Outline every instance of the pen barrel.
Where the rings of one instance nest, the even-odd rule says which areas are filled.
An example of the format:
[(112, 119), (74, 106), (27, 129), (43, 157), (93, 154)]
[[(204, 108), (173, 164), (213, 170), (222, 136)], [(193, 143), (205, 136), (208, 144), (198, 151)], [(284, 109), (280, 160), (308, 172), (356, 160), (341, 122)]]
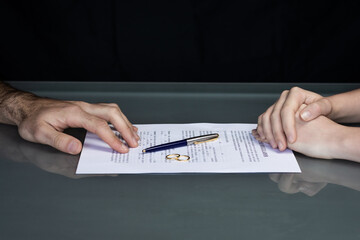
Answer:
[(150, 152), (161, 151), (174, 148), (182, 147), (187, 146), (187, 141), (185, 140), (181, 140), (173, 142), (172, 142), (159, 145), (147, 148), (146, 150), (145, 148), (145, 152)]

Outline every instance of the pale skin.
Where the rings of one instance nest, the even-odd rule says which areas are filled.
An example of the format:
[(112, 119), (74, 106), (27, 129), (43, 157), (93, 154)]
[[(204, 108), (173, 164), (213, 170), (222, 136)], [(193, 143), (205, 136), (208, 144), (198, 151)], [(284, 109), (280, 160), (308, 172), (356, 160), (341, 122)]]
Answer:
[(309, 156), (328, 159), (337, 158), (350, 160), (360, 162), (360, 152), (357, 146), (360, 141), (360, 128), (354, 127), (348, 127), (335, 122), (338, 121), (343, 123), (360, 122), (360, 89), (327, 97), (296, 87), (282, 93), (278, 101), (267, 109), (264, 113), (259, 116), (257, 129), (253, 130), (253, 134), (258, 140), (269, 143), (273, 148), (277, 148), (282, 151), (288, 147)]
[(133, 126), (119, 108), (117, 104), (111, 103), (104, 103), (94, 104), (78, 101), (65, 101), (39, 97), (31, 93), (20, 91), (0, 81), (0, 123), (17, 125), (20, 136), (28, 141), (45, 144), (49, 145), (61, 151), (74, 155), (80, 153), (82, 146), (81, 142), (74, 137), (62, 132), (67, 128), (83, 128), (98, 135), (103, 140), (111, 147), (115, 150), (121, 153), (126, 153), (129, 151), (128, 147), (118, 139), (108, 125), (110, 123), (119, 131), (129, 147), (137, 147), (140, 138), (137, 134), (137, 128)]

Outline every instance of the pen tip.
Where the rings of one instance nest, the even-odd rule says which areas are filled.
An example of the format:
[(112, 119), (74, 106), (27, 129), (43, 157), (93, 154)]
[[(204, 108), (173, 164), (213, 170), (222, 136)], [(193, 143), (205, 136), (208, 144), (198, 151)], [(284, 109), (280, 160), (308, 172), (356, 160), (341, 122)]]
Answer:
[(141, 151), (144, 153), (147, 151), (145, 149)]

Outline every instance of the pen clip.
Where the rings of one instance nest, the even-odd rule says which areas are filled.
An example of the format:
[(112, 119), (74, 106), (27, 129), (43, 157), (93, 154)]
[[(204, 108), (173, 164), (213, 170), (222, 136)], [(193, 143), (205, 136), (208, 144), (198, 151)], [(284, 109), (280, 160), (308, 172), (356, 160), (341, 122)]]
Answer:
[(219, 137), (218, 133), (217, 136), (207, 140), (201, 141), (194, 141), (193, 144), (198, 144), (207, 142), (211, 142), (217, 140)]
[(198, 144), (202, 143), (215, 141), (217, 138), (213, 138), (215, 139), (212, 139), (204, 141), (198, 141), (194, 142), (194, 144)]

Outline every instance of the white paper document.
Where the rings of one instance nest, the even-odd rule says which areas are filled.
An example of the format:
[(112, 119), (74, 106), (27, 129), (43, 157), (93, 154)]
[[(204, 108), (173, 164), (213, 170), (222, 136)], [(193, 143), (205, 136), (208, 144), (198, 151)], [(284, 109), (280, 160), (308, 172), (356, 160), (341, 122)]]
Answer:
[[(271, 148), (268, 144), (259, 142), (251, 135), (251, 130), (256, 128), (256, 124), (223, 124), (196, 123), (192, 124), (151, 124), (137, 125), (140, 138), (139, 147), (130, 149), (129, 153), (121, 154), (113, 150), (109, 146), (93, 133), (88, 132), (86, 136), (83, 149), (81, 154), (76, 173), (79, 174), (125, 174), (148, 173), (238, 173), (261, 172), (301, 172), (300, 168), (292, 151), (288, 149), (282, 152)], [(212, 133), (219, 133), (219, 138), (214, 141), (156, 152), (144, 153), (141, 151), (148, 147), (179, 140)], [(179, 161), (165, 158), (170, 154), (177, 154), (190, 156), (190, 160), (186, 161)], [(121, 138), (120, 134), (116, 131), (114, 131), (117, 136)]]

